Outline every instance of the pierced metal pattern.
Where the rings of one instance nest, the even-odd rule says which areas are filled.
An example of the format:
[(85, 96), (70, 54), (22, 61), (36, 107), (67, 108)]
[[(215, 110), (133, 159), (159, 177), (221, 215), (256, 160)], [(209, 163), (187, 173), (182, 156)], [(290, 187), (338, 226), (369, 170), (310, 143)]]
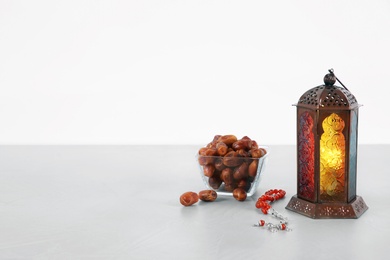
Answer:
[(327, 217), (337, 218), (337, 217), (341, 218), (345, 218), (350, 216), (351, 214), (351, 208), (347, 206), (346, 207), (342, 206), (326, 206), (322, 208), (319, 208), (319, 212), (318, 214), (320, 218), (322, 217), (326, 218)]
[(315, 204), (308, 202), (304, 200), (298, 199), (297, 197), (293, 197), (290, 201), (286, 208), (287, 208), (300, 213), (307, 216), (312, 217), (315, 215)]
[(352, 94), (347, 90), (343, 88), (336, 86), (328, 86), (322, 85), (311, 89), (304, 93), (300, 98), (298, 103), (302, 104), (311, 105), (317, 107), (349, 107), (355, 105), (357, 105), (357, 101), (353, 94)]
[(325, 87), (326, 86), (319, 86), (317, 87), (316, 87), (307, 91), (307, 92), (302, 95), (298, 103), (310, 105), (318, 106), (320, 94)]
[(361, 216), (368, 208), (364, 201), (360, 196), (356, 196), (356, 198), (353, 202), (349, 203), (322, 203), (318, 204), (307, 201), (299, 198), (295, 195), (291, 199), (286, 208), (293, 211), (306, 216), (313, 218), (323, 219), (330, 218), (337, 218), (341, 219), (352, 218), (357, 218)]

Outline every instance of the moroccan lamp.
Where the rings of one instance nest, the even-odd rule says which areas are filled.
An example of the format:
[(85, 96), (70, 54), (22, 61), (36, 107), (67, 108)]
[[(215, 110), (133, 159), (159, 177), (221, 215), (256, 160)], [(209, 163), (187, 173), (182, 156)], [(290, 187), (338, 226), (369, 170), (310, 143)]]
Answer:
[[(358, 110), (360, 106), (352, 93), (340, 82), (331, 69), (324, 79), (324, 84), (310, 89), (303, 94), (296, 105), (297, 109), (297, 194), (293, 196), (285, 208), (312, 218), (359, 218), (368, 208), (361, 196), (356, 196), (357, 170), (357, 147), (358, 125)], [(337, 80), (343, 87), (334, 85)]]

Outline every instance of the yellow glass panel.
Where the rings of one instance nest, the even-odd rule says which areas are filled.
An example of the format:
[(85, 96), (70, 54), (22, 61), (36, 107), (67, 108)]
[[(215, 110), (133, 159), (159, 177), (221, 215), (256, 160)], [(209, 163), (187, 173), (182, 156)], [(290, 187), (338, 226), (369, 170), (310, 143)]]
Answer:
[(344, 120), (333, 112), (331, 115), (324, 119), (322, 125), (324, 132), (321, 136), (320, 145), (320, 195), (322, 200), (335, 200), (342, 199), (344, 195), (345, 178), (344, 174), (345, 170), (345, 138), (342, 132), (345, 125)]

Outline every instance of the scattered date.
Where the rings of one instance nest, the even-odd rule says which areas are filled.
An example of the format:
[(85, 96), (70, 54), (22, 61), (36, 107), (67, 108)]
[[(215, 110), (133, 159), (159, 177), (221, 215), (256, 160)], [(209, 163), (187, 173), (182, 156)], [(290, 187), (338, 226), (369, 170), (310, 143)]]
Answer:
[(200, 200), (207, 202), (211, 202), (217, 199), (217, 193), (213, 190), (203, 190), (201, 191), (200, 191), (198, 195)]
[(216, 200), (217, 198), (217, 193), (213, 190), (203, 190), (198, 193), (197, 193), (190, 191), (183, 193), (180, 197), (180, 203), (184, 206), (190, 206), (196, 203), (200, 200), (206, 202), (211, 202)]
[(198, 202), (199, 198), (198, 194), (194, 192), (189, 191), (184, 193), (180, 196), (180, 203), (184, 206), (190, 206)]

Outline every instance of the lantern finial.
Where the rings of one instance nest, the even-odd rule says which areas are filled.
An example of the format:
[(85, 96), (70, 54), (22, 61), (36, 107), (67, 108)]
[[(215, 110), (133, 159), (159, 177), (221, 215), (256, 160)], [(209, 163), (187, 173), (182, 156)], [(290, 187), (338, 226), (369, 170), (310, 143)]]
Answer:
[(342, 86), (343, 87), (348, 91), (349, 91), (347, 87), (335, 76), (333, 68), (328, 70), (329, 72), (329, 74), (326, 74), (324, 78), (324, 81), (325, 85), (329, 86), (333, 86), (334, 82), (335, 84), (336, 79)]
[(324, 77), (324, 82), (326, 86), (333, 86), (336, 81), (336, 77), (334, 73), (333, 74), (333, 69), (331, 69), (327, 70), (331, 73), (326, 74)]

